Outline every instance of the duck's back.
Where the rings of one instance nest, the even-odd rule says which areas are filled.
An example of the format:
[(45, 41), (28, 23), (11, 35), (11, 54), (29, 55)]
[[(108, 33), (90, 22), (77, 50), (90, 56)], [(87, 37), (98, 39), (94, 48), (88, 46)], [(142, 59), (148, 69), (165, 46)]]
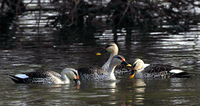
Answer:
[(173, 66), (160, 64), (150, 64), (152, 65), (148, 65), (148, 66), (144, 68), (144, 72), (147, 73), (157, 73), (164, 72), (164, 71), (168, 72), (174, 68)]
[(104, 78), (107, 74), (107, 71), (104, 70), (100, 68), (94, 67), (96, 68), (90, 67), (80, 67), (82, 68), (78, 68), (78, 72), (81, 80), (92, 80), (90, 81), (94, 80), (92, 81), (104, 80)]

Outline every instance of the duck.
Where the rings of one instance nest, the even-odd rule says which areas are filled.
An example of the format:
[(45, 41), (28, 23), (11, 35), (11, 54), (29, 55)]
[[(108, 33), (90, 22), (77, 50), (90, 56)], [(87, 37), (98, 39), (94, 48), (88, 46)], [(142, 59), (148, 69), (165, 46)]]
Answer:
[(79, 75), (78, 74), (77, 70), (76, 70), (72, 68), (66, 68), (62, 70), (61, 74), (57, 73), (58, 72), (48, 70), (46, 71), (36, 71), (24, 73), (13, 75), (9, 75), (9, 76), (15, 83), (28, 84), (68, 84), (70, 83), (70, 79), (76, 81), (74, 82), (78, 85), (80, 85)]
[(115, 55), (115, 57), (114, 55), (110, 61), (109, 66), (107, 70), (97, 68), (93, 68), (83, 67), (76, 69), (78, 70), (78, 74), (79, 74), (81, 82), (83, 80), (99, 81), (112, 81), (116, 80), (115, 74), (114, 73), (116, 66), (121, 64), (126, 66), (131, 67), (131, 64), (128, 64), (123, 56), (119, 55)]
[(131, 75), (130, 77), (131, 79), (135, 77), (136, 78), (151, 78), (149, 77), (156, 78), (186, 78), (190, 77), (189, 73), (188, 73), (181, 69), (170, 65), (158, 64), (145, 64), (143, 60), (139, 59), (136, 59), (132, 66), (131, 71)]
[(100, 52), (96, 53), (96, 55), (102, 55), (104, 53), (109, 52), (110, 54), (109, 58), (105, 64), (101, 67), (103, 70), (108, 70), (110, 62), (111, 62), (112, 58), (116, 55), (118, 55), (118, 51), (119, 51), (117, 44), (113, 42), (111, 42), (107, 44)]

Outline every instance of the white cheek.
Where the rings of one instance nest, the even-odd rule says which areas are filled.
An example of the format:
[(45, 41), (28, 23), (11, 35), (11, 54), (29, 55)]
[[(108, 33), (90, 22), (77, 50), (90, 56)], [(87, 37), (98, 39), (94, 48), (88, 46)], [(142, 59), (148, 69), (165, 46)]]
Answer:
[(69, 72), (66, 73), (66, 74), (69, 79), (76, 79), (76, 78), (75, 74), (71, 71)]
[(74, 73), (72, 74), (71, 75), (72, 78), (70, 79), (76, 79), (77, 77)]
[(113, 49), (114, 48), (110, 48), (110, 47), (105, 50), (110, 53), (114, 52)]
[(169, 72), (171, 73), (179, 73), (183, 72), (183, 70), (175, 69), (174, 69)]
[(30, 77), (25, 74), (16, 74), (15, 76), (19, 78), (26, 79), (24, 78), (28, 78)]

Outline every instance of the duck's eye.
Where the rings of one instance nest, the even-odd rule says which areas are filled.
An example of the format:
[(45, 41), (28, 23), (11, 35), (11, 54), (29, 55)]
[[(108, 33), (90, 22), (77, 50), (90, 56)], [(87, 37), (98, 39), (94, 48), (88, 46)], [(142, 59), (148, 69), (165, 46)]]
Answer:
[(108, 45), (104, 48), (107, 48), (113, 45)]

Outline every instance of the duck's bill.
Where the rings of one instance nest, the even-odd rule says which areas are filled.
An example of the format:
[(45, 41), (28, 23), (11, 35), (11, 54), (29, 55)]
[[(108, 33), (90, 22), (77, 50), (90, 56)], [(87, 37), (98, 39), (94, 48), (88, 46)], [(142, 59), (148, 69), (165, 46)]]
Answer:
[(76, 84), (76, 85), (80, 85), (81, 83), (79, 79), (74, 79), (74, 80)]
[(131, 67), (133, 65), (126, 63), (128, 62), (124, 61), (120, 63), (125, 66)]
[(100, 53), (96, 53), (97, 56), (98, 54), (98, 56), (102, 54)]
[(107, 52), (104, 48), (103, 50), (95, 54), (98, 55), (102, 55), (102, 54)]
[(135, 75), (136, 71), (133, 67), (131, 70), (130, 80), (131, 79), (133, 79)]

